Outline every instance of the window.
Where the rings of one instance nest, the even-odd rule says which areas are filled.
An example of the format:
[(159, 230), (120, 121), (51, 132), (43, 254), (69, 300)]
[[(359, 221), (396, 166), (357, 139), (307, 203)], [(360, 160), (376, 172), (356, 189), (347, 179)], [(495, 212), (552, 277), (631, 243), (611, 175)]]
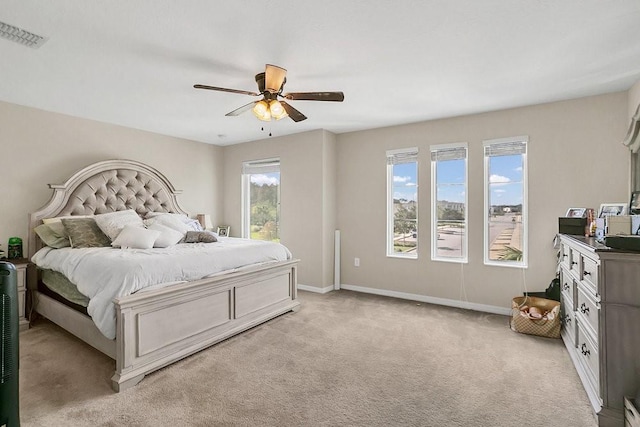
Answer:
[(243, 187), (242, 208), (242, 237), (247, 238), (272, 241), (280, 241), (280, 159), (265, 159), (267, 160), (253, 161), (243, 163), (242, 183)]
[(493, 265), (523, 267), (527, 267), (527, 216), (526, 153), (528, 137), (516, 137), (488, 141), (484, 141), (485, 205), (484, 255), (485, 264)]
[(439, 145), (431, 146), (432, 201), (431, 205), (432, 210), (431, 259), (442, 261), (467, 262), (467, 171), (467, 143)]
[(417, 258), (418, 232), (417, 214), (418, 206), (418, 183), (417, 179), (418, 165), (417, 160), (418, 148), (387, 151), (387, 256)]

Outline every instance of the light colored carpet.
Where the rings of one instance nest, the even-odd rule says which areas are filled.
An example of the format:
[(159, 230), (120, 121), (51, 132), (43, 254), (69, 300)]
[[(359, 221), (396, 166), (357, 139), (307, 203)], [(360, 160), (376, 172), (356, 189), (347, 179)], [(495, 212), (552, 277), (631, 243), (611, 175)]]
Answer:
[(22, 426), (158, 426), (162, 425), (239, 426), (564, 426), (588, 427), (596, 425), (587, 397), (561, 340), (534, 337), (511, 332), (506, 317), (339, 290), (325, 295), (300, 292), (301, 311), (289, 313), (147, 376), (139, 385), (120, 394), (112, 393), (109, 382), (115, 362), (43, 319), (20, 335), (20, 407)]

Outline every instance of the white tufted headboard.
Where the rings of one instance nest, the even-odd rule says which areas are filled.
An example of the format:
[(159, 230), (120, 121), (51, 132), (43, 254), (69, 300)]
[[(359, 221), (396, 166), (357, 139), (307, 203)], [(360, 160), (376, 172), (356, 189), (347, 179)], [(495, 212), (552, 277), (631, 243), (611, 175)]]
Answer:
[(28, 250), (29, 258), (43, 246), (33, 228), (41, 224), (43, 218), (67, 215), (89, 215), (131, 209), (143, 216), (150, 212), (187, 213), (177, 204), (176, 195), (181, 193), (157, 170), (140, 162), (129, 160), (108, 160), (93, 164), (77, 172), (63, 184), (48, 184), (54, 193), (48, 203), (29, 216)]

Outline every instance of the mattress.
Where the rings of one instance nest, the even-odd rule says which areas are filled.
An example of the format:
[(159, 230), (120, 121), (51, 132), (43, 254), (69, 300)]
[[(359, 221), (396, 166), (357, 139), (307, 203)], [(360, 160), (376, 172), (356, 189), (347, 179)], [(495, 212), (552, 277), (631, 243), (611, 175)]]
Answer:
[(155, 288), (178, 282), (199, 280), (253, 266), (292, 259), (290, 250), (278, 243), (226, 237), (215, 243), (178, 244), (169, 248), (157, 249), (117, 249), (105, 247), (80, 249), (64, 248), (60, 249), (44, 248), (40, 250), (32, 257), (32, 261), (41, 269), (53, 270), (62, 274), (70, 281), (76, 284), (79, 292), (89, 298), (87, 311), (98, 328), (107, 338), (114, 339), (116, 330), (114, 300), (150, 288)]

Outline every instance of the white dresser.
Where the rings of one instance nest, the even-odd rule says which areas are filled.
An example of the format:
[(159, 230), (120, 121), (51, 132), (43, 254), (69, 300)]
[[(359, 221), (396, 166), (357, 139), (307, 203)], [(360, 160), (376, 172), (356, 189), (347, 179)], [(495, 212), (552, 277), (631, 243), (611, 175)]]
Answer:
[(625, 421), (624, 406), (624, 396), (634, 396), (640, 387), (640, 254), (614, 250), (597, 243), (595, 239), (576, 236), (560, 235), (560, 274), (563, 330), (562, 337), (598, 418), (599, 426), (623, 426)]

